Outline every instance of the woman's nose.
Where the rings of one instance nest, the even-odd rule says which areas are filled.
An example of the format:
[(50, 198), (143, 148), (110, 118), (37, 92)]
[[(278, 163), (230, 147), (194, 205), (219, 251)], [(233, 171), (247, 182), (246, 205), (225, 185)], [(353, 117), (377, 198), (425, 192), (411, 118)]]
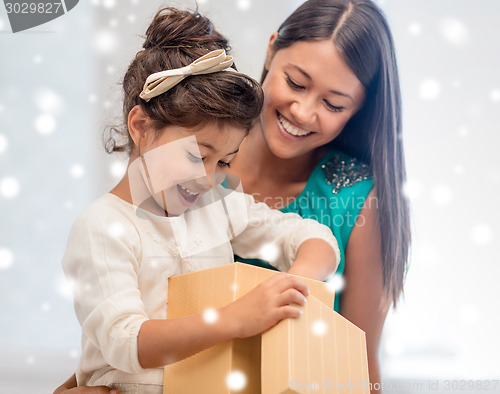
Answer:
[(307, 126), (311, 126), (315, 119), (316, 115), (316, 111), (314, 99), (308, 95), (297, 99), (293, 102), (290, 108), (290, 112), (294, 117), (296, 122), (298, 122), (300, 127), (306, 128), (310, 128)]

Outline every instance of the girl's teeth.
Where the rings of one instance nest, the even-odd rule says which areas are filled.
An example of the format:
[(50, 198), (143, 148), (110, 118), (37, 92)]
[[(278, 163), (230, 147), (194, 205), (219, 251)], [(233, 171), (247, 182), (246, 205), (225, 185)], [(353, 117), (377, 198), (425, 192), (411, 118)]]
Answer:
[(310, 131), (303, 130), (296, 127), (291, 124), (284, 118), (280, 115), (279, 116), (279, 121), (280, 123), (287, 132), (295, 136), (303, 136), (307, 135), (311, 133)]
[(181, 185), (179, 185), (181, 188), (189, 194), (193, 196), (199, 195), (197, 194), (199, 193), (194, 193), (185, 188)]

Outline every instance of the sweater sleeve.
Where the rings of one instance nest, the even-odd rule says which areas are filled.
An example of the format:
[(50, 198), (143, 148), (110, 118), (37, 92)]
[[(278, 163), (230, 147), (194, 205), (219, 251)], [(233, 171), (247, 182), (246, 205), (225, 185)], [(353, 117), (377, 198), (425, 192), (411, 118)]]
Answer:
[(138, 361), (137, 337), (141, 326), (148, 318), (138, 288), (138, 271), (141, 251), (140, 238), (135, 228), (123, 215), (111, 209), (87, 209), (79, 217), (74, 224), (70, 233), (65, 254), (63, 258), (63, 268), (68, 281), (72, 285), (76, 315), (82, 327), (83, 345), (97, 348), (107, 363), (114, 368), (129, 373), (144, 371)]
[(231, 226), (238, 230), (231, 242), (235, 254), (244, 258), (259, 258), (269, 261), (271, 265), (282, 271), (288, 271), (295, 260), (299, 246), (305, 241), (311, 239), (320, 239), (328, 243), (333, 249), (335, 253), (337, 266), (340, 259), (340, 252), (337, 242), (330, 229), (314, 220), (301, 218), (297, 213), (286, 213), (270, 208), (266, 204), (256, 202), (252, 196), (243, 193), (233, 192), (227, 197), (229, 216), (233, 222), (236, 217), (239, 223)]

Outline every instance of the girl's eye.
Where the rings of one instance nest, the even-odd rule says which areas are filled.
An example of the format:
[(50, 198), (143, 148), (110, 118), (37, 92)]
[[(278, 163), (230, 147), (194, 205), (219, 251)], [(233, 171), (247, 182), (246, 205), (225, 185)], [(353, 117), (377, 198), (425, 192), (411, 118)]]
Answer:
[(343, 107), (335, 106), (327, 101), (328, 100), (324, 100), (326, 107), (330, 110), (334, 112), (339, 112), (343, 110), (345, 108)]
[(230, 168), (230, 164), (229, 162), (219, 161), (218, 163), (219, 167)]
[(200, 158), (194, 155), (189, 152), (187, 152), (188, 156), (188, 159), (193, 162), (196, 163), (198, 163), (203, 162), (203, 158)]
[(287, 83), (292, 89), (297, 90), (303, 90), (304, 88), (304, 87), (298, 84), (296, 84), (287, 74), (286, 79)]

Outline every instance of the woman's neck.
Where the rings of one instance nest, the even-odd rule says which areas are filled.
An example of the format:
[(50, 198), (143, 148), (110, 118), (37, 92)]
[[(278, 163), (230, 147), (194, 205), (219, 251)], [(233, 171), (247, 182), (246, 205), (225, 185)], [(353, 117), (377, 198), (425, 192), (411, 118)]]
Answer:
[(267, 144), (259, 125), (257, 125), (243, 142), (241, 146), (238, 154), (232, 162), (232, 172), (241, 177), (242, 179), (253, 183), (259, 180), (266, 183), (271, 183), (278, 185), (306, 182), (310, 176), (312, 171), (323, 155), (324, 151), (312, 150), (300, 156), (286, 159), (274, 155)]

